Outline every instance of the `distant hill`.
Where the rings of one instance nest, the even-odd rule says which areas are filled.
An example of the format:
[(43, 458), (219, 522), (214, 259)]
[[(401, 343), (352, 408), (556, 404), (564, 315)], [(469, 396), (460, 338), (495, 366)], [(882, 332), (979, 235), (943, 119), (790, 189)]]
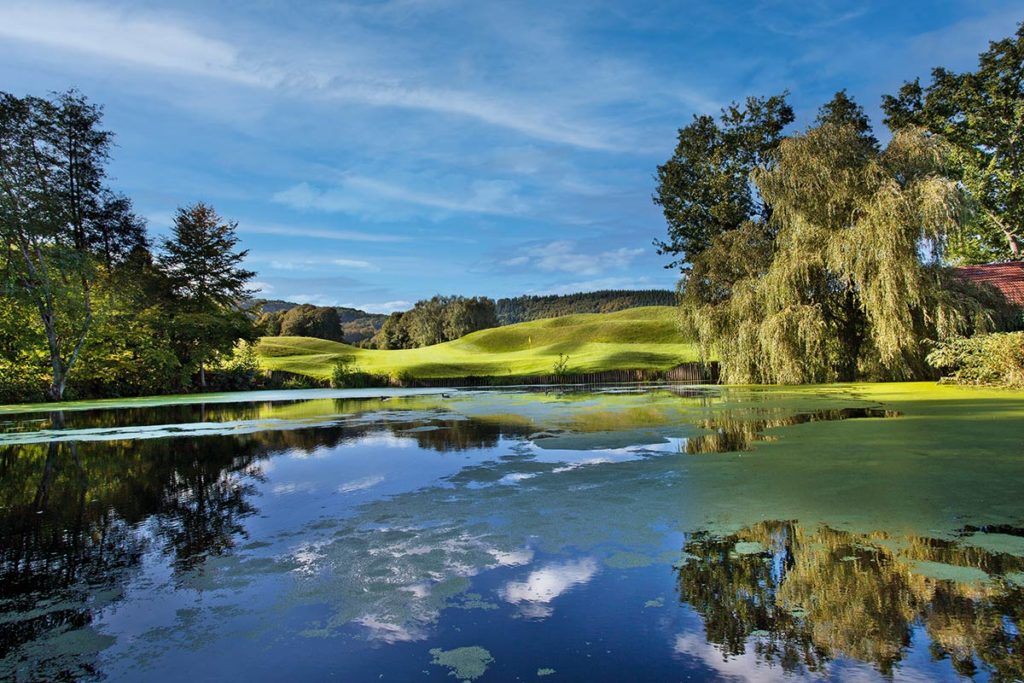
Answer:
[(564, 295), (522, 296), (497, 300), (496, 305), (500, 325), (506, 325), (535, 320), (585, 313), (609, 313), (634, 308), (652, 306), (673, 306), (677, 303), (675, 291), (653, 289), (651, 290), (605, 290)]
[(331, 341), (307, 337), (281, 336), (263, 337), (257, 350), (264, 367), (323, 379), (330, 376), (333, 364), (340, 360), (350, 361), (359, 371), (387, 375), (403, 375), (415, 379), (551, 374), (556, 362), (565, 357), (567, 373), (578, 373), (625, 369), (664, 370), (699, 358), (696, 346), (683, 337), (677, 326), (675, 307), (643, 307), (605, 314), (585, 314), (535, 321), (473, 332), (457, 340), (421, 348), (397, 350), (370, 350)]
[[(517, 297), (499, 299), (495, 302), (498, 321), (500, 326), (587, 313), (611, 313), (634, 308), (654, 306), (673, 306), (677, 303), (675, 291), (653, 289), (649, 290), (607, 290), (559, 295), (525, 295)], [(334, 307), (338, 313), (346, 343), (355, 344), (373, 337), (379, 332), (388, 316), (383, 314), (374, 314), (348, 307)], [(260, 299), (252, 301), (253, 305), (262, 305), (263, 313), (285, 313), (301, 304), (289, 301)]]

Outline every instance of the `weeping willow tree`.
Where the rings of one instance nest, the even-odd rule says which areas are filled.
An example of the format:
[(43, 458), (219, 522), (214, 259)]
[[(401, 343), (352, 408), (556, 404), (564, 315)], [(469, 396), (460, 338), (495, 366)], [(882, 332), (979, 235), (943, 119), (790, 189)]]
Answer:
[(898, 131), (884, 150), (873, 137), (862, 110), (842, 93), (822, 109), (815, 127), (781, 141), (771, 165), (755, 171), (752, 181), (772, 212), (768, 222), (750, 222), (717, 236), (707, 249), (694, 257), (681, 285), (683, 326), (698, 340), (705, 356), (719, 359), (725, 382), (790, 383), (845, 381), (858, 378), (901, 379), (924, 376), (929, 372), (924, 362), (928, 341), (997, 328), (1001, 324), (997, 298), (958, 281), (941, 263), (946, 239), (965, 220), (959, 187), (943, 175), (944, 154), (939, 141), (914, 128)]

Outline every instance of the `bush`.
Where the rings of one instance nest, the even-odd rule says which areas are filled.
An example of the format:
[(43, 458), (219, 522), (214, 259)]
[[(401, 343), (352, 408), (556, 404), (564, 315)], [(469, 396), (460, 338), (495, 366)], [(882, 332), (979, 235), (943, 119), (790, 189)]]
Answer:
[(330, 383), (331, 388), (364, 388), (388, 386), (390, 382), (387, 376), (372, 374), (358, 370), (350, 360), (342, 359), (335, 362), (332, 368)]
[(237, 344), (231, 355), (225, 358), (208, 373), (208, 386), (216, 390), (246, 390), (260, 387), (266, 383), (266, 377), (261, 367), (255, 344), (243, 341)]
[(968, 338), (960, 337), (938, 344), (927, 357), (927, 363), (949, 375), (943, 379), (961, 384), (984, 385), (997, 385), (1013, 387), (1024, 387), (1024, 332), (983, 334)]
[(46, 374), (29, 365), (16, 363), (8, 363), (0, 361), (0, 404), (31, 402), (42, 402), (47, 400), (48, 380)]

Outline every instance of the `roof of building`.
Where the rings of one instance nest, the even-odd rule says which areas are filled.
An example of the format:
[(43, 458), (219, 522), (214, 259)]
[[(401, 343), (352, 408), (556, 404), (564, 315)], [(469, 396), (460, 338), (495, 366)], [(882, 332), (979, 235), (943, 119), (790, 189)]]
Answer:
[(1024, 307), (1024, 261), (1009, 261), (1003, 262), (961, 267), (955, 269), (958, 275), (977, 284), (986, 283), (992, 285), (1001, 291), (1009, 302), (1017, 306)]

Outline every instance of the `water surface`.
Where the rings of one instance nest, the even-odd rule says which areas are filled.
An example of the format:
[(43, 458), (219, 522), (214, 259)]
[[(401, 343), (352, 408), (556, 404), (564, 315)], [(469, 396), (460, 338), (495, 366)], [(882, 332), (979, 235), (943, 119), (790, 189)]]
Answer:
[(54, 412), (5, 412), (0, 421), (0, 678), (16, 680), (265, 680), (296, 679), (385, 680), (666, 680), (1015, 680), (1024, 676), (1024, 395), (916, 385), (853, 385), (795, 390), (705, 387), (613, 388), (586, 391), (518, 390), (432, 393), (277, 392), (220, 396), (215, 401), (129, 402)]

